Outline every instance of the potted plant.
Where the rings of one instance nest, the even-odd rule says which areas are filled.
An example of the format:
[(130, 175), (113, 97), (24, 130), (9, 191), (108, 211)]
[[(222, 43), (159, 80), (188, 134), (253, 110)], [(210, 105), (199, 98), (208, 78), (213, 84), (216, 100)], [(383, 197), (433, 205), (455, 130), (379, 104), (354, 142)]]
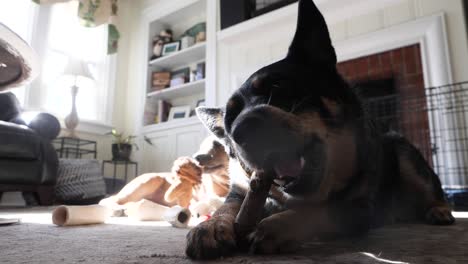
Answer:
[(112, 151), (113, 160), (120, 161), (129, 161), (130, 159), (131, 154), (133, 146), (134, 146), (136, 150), (139, 150), (138, 146), (135, 142), (134, 144), (134, 138), (135, 140), (136, 136), (130, 135), (127, 136), (123, 133), (118, 133), (116, 129), (111, 129), (113, 130), (107, 134), (112, 134), (113, 138)]

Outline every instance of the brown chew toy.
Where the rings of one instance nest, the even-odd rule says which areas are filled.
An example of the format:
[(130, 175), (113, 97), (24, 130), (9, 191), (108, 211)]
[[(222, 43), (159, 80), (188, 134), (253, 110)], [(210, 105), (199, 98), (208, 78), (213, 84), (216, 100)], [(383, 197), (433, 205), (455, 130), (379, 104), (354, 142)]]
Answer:
[(239, 239), (239, 241), (243, 241), (249, 233), (253, 231), (255, 227), (261, 219), (261, 215), (271, 186), (273, 181), (272, 174), (268, 173), (258, 173), (254, 172), (251, 178), (250, 184), (250, 188), (242, 204), (239, 212), (236, 218), (235, 225), (236, 234)]

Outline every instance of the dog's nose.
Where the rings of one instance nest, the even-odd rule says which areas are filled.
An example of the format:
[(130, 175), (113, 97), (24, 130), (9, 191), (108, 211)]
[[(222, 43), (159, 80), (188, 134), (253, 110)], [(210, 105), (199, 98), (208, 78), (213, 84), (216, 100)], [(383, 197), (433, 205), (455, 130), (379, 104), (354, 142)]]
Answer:
[(264, 122), (260, 117), (254, 116), (249, 117), (245, 118), (234, 127), (232, 134), (234, 140), (237, 144), (241, 146), (247, 144), (247, 143), (256, 141), (256, 136), (262, 134), (263, 127), (265, 127)]
[(277, 115), (266, 107), (259, 107), (239, 116), (232, 128), (232, 136), (235, 142), (250, 154), (261, 158), (267, 156), (273, 152), (281, 151), (286, 148), (291, 137), (291, 133)]
[(199, 154), (194, 157), (194, 159), (198, 161), (201, 166), (203, 166), (213, 158), (212, 155), (206, 154)]

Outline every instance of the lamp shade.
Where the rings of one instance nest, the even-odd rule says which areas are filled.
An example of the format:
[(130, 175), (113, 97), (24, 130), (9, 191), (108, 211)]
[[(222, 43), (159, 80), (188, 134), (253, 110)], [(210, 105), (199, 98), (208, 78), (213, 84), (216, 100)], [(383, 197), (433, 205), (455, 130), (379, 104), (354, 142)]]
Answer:
[(89, 70), (88, 65), (84, 62), (80, 60), (74, 58), (70, 58), (68, 63), (65, 69), (63, 74), (78, 77), (82, 77), (94, 80), (94, 78)]
[(39, 69), (39, 65), (36, 53), (32, 49), (24, 40), (5, 25), (0, 22), (0, 92), (7, 89), (24, 85), (31, 81), (38, 75)]

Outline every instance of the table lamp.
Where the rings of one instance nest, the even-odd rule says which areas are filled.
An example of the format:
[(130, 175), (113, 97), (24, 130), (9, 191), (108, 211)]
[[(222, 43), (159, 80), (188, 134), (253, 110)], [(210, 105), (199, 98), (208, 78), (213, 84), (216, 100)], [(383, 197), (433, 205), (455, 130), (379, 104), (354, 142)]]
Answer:
[(76, 104), (76, 97), (78, 93), (79, 88), (77, 84), (79, 79), (83, 78), (87, 79), (94, 80), (94, 79), (88, 68), (88, 66), (84, 61), (78, 60), (74, 58), (70, 58), (68, 64), (65, 69), (63, 74), (67, 76), (73, 77), (74, 82), (71, 88), (72, 100), (72, 106), (71, 113), (65, 117), (65, 125), (67, 129), (67, 137), (78, 138), (75, 133), (75, 129), (78, 125), (79, 121)]

